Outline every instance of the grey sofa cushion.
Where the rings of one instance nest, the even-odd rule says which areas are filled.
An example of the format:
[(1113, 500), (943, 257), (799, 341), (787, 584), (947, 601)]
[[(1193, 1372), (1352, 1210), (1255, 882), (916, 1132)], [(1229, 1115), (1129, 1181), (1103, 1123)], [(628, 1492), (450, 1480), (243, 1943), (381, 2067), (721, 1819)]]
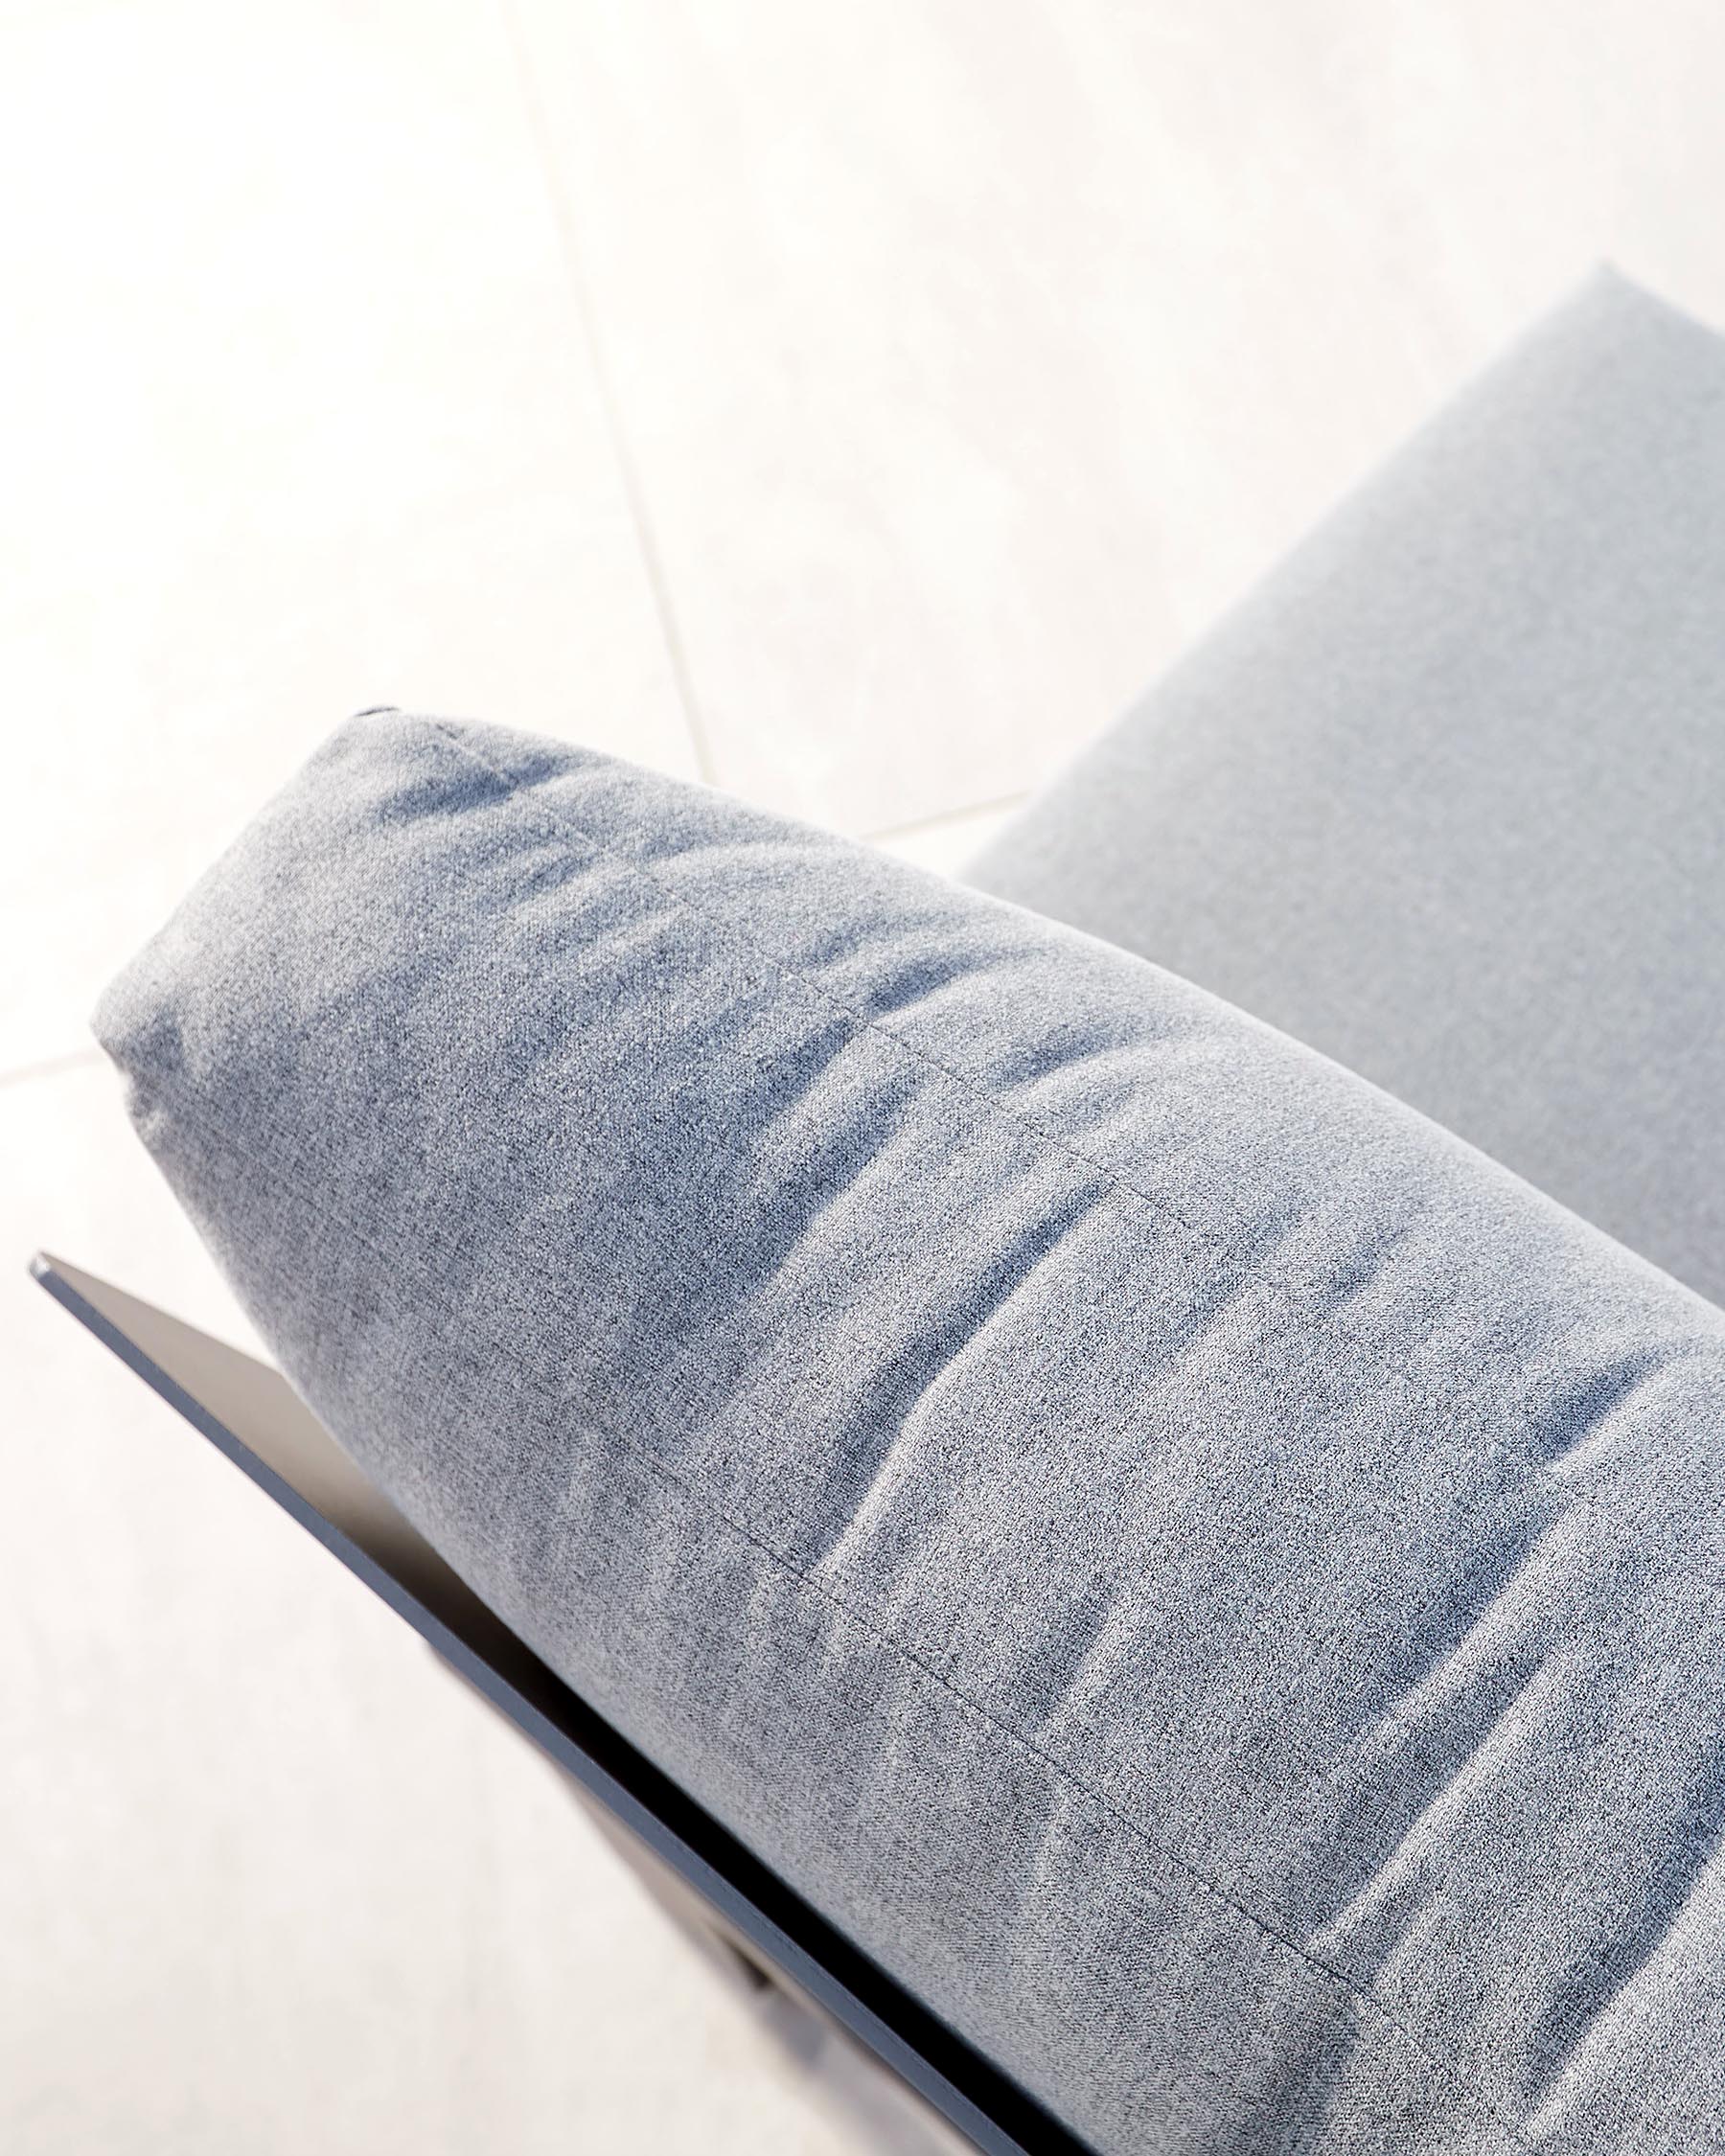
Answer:
[(1377, 473), (976, 865), (975, 882), (1160, 961), (1375, 1080), (1717, 1301), (1725, 1298), (1725, 339), (1602, 271)]
[(871, 1952), (1105, 2151), (1694, 2151), (1725, 2141), (1725, 1901), (1716, 1869), (1725, 1686), (1725, 1317), (1373, 1088), (1169, 975), (1089, 938), (840, 842), (574, 748), (390, 714), (349, 723), (251, 829), (110, 992), (99, 1019), (145, 1136), (297, 1385), (361, 1463), (545, 1659)]

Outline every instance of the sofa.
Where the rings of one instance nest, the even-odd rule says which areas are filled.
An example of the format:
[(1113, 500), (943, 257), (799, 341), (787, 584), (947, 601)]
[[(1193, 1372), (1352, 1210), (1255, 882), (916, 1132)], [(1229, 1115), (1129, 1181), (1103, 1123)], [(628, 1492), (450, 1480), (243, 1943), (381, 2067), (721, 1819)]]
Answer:
[(1725, 2141), (1725, 343), (1614, 271), (1600, 271), (1458, 397), (987, 850), (962, 883), (572, 745), (386, 708), (346, 722), (109, 988), (97, 1018), (140, 1132), (297, 1390), (365, 1473), (533, 1651), (829, 1920), (1098, 2155), (1694, 2156)]

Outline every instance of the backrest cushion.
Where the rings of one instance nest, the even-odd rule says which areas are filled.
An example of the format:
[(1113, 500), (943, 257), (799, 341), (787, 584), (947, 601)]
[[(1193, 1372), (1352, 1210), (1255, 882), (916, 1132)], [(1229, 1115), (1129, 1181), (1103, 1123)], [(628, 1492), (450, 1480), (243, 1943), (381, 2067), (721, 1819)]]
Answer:
[(1102, 2150), (1692, 2149), (1725, 2129), (1725, 1900), (1710, 1859), (1722, 1816), (1725, 1322), (1715, 1311), (1373, 1088), (1174, 977), (1095, 940), (808, 830), (565, 745), (393, 713), (350, 722), (250, 829), (107, 995), (98, 1030), (128, 1075), (137, 1124), (296, 1385), (361, 1464), (540, 1655), (855, 1938)]
[(1358, 490), (991, 847), (969, 880), (1157, 960), (1374, 1080), (1721, 1305), (1725, 1305), (1725, 339), (1611, 273), (1599, 273), (1519, 342)]

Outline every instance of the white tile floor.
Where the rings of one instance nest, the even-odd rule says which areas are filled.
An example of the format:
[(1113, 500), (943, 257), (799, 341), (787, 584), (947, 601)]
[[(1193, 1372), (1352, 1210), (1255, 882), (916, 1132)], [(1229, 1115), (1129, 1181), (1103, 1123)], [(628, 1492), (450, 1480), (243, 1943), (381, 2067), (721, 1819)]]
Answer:
[(1457, 378), (1599, 254), (1725, 320), (1725, 16), (1687, 0), (0, 0), (0, 640), (9, 778), (0, 795), (0, 2146), (19, 2156), (567, 2151), (835, 2151), (842, 2145), (530, 1758), (473, 1710), (397, 1625), (211, 1458), (22, 1281), (23, 1256), (43, 1242), (236, 1335), (243, 1326), (133, 1143), (82, 1025), (99, 983), (276, 779), (347, 709), (413, 701), (564, 732), (862, 833), (949, 868)]

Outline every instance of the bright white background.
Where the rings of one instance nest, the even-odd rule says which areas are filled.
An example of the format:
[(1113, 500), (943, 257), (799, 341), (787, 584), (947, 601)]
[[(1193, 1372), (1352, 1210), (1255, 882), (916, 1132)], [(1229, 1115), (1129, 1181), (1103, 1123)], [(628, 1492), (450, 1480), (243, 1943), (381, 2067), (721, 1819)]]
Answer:
[(230, 1332), (242, 1327), (130, 1135), (83, 1022), (100, 982), (326, 727), (360, 705), (410, 703), (560, 732), (953, 864), (1472, 366), (1600, 255), (1725, 322), (1725, 17), (1712, 0), (0, 0), (0, 2145), (12, 2156), (526, 2156), (526, 2151), (832, 2152), (841, 2145), (534, 1763), (437, 1673), (426, 1653), (22, 1281), (38, 1242)]

